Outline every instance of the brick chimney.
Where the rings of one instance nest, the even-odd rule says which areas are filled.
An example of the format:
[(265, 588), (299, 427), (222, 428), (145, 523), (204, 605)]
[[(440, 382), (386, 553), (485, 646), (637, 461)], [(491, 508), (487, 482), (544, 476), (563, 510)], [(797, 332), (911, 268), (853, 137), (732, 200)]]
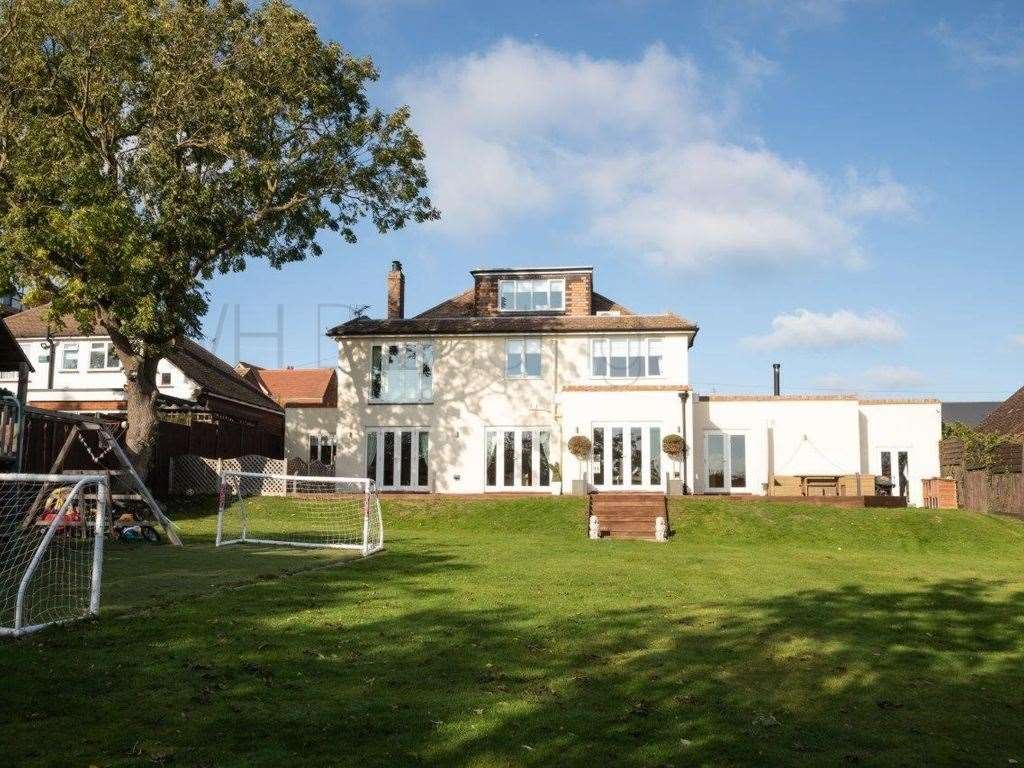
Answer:
[(387, 277), (387, 319), (404, 319), (405, 279), (401, 263), (395, 259), (392, 263), (392, 268)]

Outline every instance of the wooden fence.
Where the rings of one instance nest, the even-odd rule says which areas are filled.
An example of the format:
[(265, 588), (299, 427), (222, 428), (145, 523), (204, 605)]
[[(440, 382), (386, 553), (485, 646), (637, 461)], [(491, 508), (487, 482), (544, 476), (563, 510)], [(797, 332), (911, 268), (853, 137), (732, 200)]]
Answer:
[[(236, 458), (250, 453), (275, 458), (283, 458), (283, 437), (257, 425), (250, 425), (221, 418), (215, 423), (195, 422), (188, 424), (160, 421), (158, 441), (153, 453), (147, 484), (155, 495), (166, 496), (169, 490), (171, 457), (190, 454), (214, 458)], [(26, 413), (22, 471), (36, 473), (48, 472), (75, 423), (59, 413), (30, 409)], [(64, 469), (116, 469), (106, 457), (97, 464), (89, 453), (99, 454), (99, 446), (90, 444), (76, 442), (65, 460)], [(113, 435), (120, 431), (115, 422), (109, 428)]]
[(957, 484), (957, 493), (960, 507), (979, 511), (1024, 516), (1024, 446), (1018, 443), (1007, 443), (997, 448), (992, 466), (988, 469), (980, 468), (976, 462), (965, 461), (964, 445), (955, 438), (949, 438), (940, 442), (940, 461), (942, 476), (953, 478)]

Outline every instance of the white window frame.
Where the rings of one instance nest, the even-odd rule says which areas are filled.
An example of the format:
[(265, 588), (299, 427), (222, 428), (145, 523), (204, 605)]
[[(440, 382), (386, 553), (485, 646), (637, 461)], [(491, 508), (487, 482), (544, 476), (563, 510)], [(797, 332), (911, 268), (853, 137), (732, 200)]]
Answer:
[[(484, 429), (484, 441), (483, 446), (484, 468), (483, 484), (485, 492), (528, 492), (549, 493), (552, 486), (557, 486), (561, 482), (554, 479), (552, 466), (556, 461), (552, 450), (555, 438), (555, 431), (552, 427), (542, 426), (489, 426)], [(504, 472), (506, 468), (504, 452), (504, 441), (505, 433), (513, 433), (513, 461), (511, 467), (513, 481), (511, 485), (504, 484)], [(531, 482), (528, 486), (522, 482), (523, 434), (530, 434), (530, 468)], [(547, 483), (542, 484), (541, 471), (541, 433), (547, 434), (548, 457), (548, 474)], [(489, 464), (488, 441), (493, 437), (495, 444), (495, 485), (489, 485), (487, 476)]]
[[(307, 457), (310, 457), (315, 446), (316, 452), (316, 460), (328, 466), (334, 465), (337, 453), (337, 439), (335, 435), (323, 431), (309, 433), (307, 443)], [(331, 461), (323, 461), (323, 452), (325, 447), (330, 449)]]
[[(81, 361), (80, 356), (80, 346), (79, 342), (65, 342), (61, 344), (60, 370), (63, 372), (76, 372), (81, 370), (80, 365)], [(74, 352), (75, 362), (74, 367), (69, 366), (67, 362), (68, 352)]]
[[(374, 404), (433, 404), (436, 369), (433, 340), (383, 340), (374, 342), (370, 346), (370, 378), (367, 391), (367, 402)], [(399, 347), (398, 358), (404, 357), (409, 347), (415, 347), (415, 369), (417, 376), (416, 399), (411, 399), (386, 393), (388, 370), (386, 364), (388, 349), (393, 346)], [(380, 349), (380, 396), (373, 395), (375, 371), (373, 360), (375, 347)], [(428, 365), (430, 370), (429, 381), (429, 393), (425, 389), (423, 371), (424, 365)]]
[[(707, 493), (727, 494), (732, 493), (747, 493), (751, 487), (750, 476), (750, 435), (748, 430), (704, 430), (703, 455), (704, 488)], [(721, 436), (723, 440), (723, 488), (713, 488), (710, 483), (709, 460), (709, 443), (711, 438)], [(732, 484), (732, 441), (733, 437), (742, 437), (744, 441), (744, 476), (745, 484), (740, 486)]]
[[(564, 312), (566, 304), (566, 278), (511, 278), (498, 280), (498, 312), (515, 313), (556, 312)], [(533, 307), (533, 296), (539, 292), (535, 287), (537, 283), (546, 284), (547, 305), (540, 307)], [(556, 307), (551, 306), (551, 288), (553, 284), (560, 285), (561, 305)], [(502, 304), (502, 296), (505, 291), (506, 287), (512, 285), (511, 295), (516, 306), (506, 308)], [(520, 308), (518, 298), (521, 293), (530, 293), (530, 308)]]
[[(661, 379), (665, 378), (665, 342), (664, 337), (645, 337), (634, 335), (612, 335), (600, 337), (591, 337), (588, 342), (589, 377), (593, 379), (612, 380)], [(611, 370), (612, 346), (616, 342), (626, 344), (626, 374), (622, 376), (613, 376)], [(630, 346), (639, 342), (639, 357), (643, 362), (643, 375), (634, 375), (629, 372), (629, 359), (638, 355), (630, 355)], [(660, 370), (658, 374), (650, 374), (650, 345), (653, 340), (659, 347)], [(594, 372), (594, 359), (602, 357), (605, 361), (605, 374), (598, 374)], [(604, 344), (605, 355), (595, 355), (595, 349), (598, 344)]]
[(39, 351), (36, 358), (38, 364), (45, 365), (49, 364), (52, 351), (51, 345), (47, 342), (43, 342), (39, 344)]
[[(120, 362), (114, 353), (113, 343), (109, 341), (102, 341), (98, 340), (88, 342), (88, 351), (87, 370), (94, 372), (105, 372), (116, 371), (121, 368)], [(92, 364), (92, 354), (98, 347), (102, 347), (104, 356), (104, 366), (95, 368)], [(115, 363), (111, 366), (111, 359)]]
[[(543, 354), (544, 350), (542, 338), (536, 337), (513, 337), (505, 340), (505, 356), (504, 361), (505, 378), (514, 380), (531, 379), (543, 379)], [(521, 345), (519, 354), (520, 362), (520, 373), (510, 373), (508, 364), (510, 353), (510, 345), (517, 343)], [(539, 371), (535, 374), (527, 373), (526, 362), (528, 354), (537, 354), (539, 358)], [(536, 345), (536, 353), (530, 352), (529, 346)]]

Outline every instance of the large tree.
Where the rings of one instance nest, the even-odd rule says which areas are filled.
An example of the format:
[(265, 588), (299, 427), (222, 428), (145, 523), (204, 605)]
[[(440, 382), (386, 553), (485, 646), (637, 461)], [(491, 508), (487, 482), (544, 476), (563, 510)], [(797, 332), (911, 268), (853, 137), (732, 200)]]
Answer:
[(30, 291), (51, 297), (53, 321), (69, 313), (85, 328), (100, 327), (110, 335), (127, 377), (128, 450), (144, 472), (157, 431), (155, 367), (170, 343), (182, 336), (197, 336), (208, 305), (205, 284), (217, 273), (244, 270), (249, 259), (264, 259), (275, 267), (320, 254), (316, 233), (327, 229), (354, 243), (356, 224), (366, 219), (383, 232), (438, 216), (426, 195), (423, 144), (408, 124), (408, 110), (384, 111), (371, 105), (365, 89), (378, 76), (371, 59), (353, 57), (336, 44), (323, 42), (309, 19), (280, 0), (253, 8), (239, 0), (0, 0), (0, 275)]

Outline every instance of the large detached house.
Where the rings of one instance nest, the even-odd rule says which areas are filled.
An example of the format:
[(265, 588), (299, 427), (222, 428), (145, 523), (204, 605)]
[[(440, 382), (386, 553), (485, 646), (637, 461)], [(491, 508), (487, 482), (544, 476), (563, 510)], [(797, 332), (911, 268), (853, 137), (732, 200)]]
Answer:
[[(405, 273), (396, 261), (387, 277), (388, 314), (384, 319), (357, 318), (328, 331), (338, 344), (336, 473), (346, 476), (368, 476), (385, 490), (473, 493), (498, 491), (548, 492), (582, 478), (596, 491), (663, 491), (671, 484), (702, 493), (763, 494), (778, 476), (883, 475), (892, 478), (893, 492), (921, 503), (921, 479), (937, 475), (941, 418), (938, 400), (867, 400), (852, 396), (699, 395), (690, 391), (689, 354), (698, 332), (697, 324), (674, 313), (639, 314), (596, 291), (593, 267), (474, 269), (468, 289), (413, 317), (405, 317)], [(662, 438), (671, 433), (682, 435), (690, 449), (681, 460), (672, 460), (662, 450)], [(592, 454), (582, 463), (568, 453), (567, 442), (576, 434), (592, 440)]]

